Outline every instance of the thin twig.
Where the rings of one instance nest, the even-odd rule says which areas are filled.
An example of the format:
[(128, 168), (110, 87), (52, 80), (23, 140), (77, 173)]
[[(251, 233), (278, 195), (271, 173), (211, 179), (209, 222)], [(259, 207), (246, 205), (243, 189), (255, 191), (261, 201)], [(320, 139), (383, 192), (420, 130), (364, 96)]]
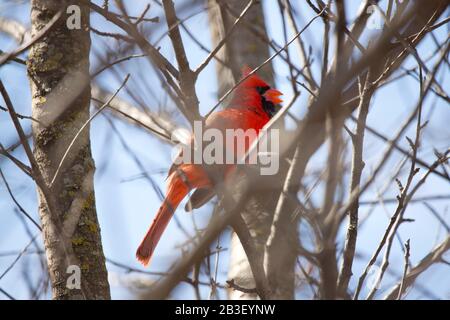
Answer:
[(240, 80), (221, 97), (214, 107), (210, 110), (206, 116), (207, 117), (230, 95), (240, 84), (259, 71), (259, 70), (276, 57), (282, 52), (286, 50), (315, 20), (320, 16), (318, 15), (317, 15), (311, 19), (305, 26), (305, 27), (300, 30), (289, 42), (285, 44), (285, 46), (280, 49), (267, 59), (264, 62), (254, 69), (247, 75)]
[(245, 288), (241, 286), (240, 286), (234, 282), (234, 279), (230, 279), (232, 280), (227, 280), (226, 282), (229, 286), (231, 288), (238, 291), (249, 294), (255, 294), (257, 293), (257, 289), (255, 288)]
[(394, 286), (390, 292), (383, 298), (386, 300), (394, 300), (398, 297), (400, 289), (403, 282), (403, 291), (405, 291), (408, 287), (412, 286), (418, 277), (427, 270), (431, 266), (436, 263), (439, 263), (444, 254), (450, 250), (450, 236), (447, 236), (444, 240), (422, 259), (417, 265), (410, 269), (410, 270), (401, 282)]
[(403, 275), (399, 292), (397, 300), (401, 300), (402, 295), (404, 290), (406, 278), (408, 270), (409, 265), (410, 249), (410, 240), (409, 238), (405, 244), (404, 264), (404, 268)]
[(250, 0), (239, 16), (235, 21), (234, 23), (229, 29), (227, 33), (224, 37), (216, 46), (200, 65), (195, 69), (194, 73), (198, 75), (209, 63), (215, 56), (222, 47), (224, 45), (231, 35), (233, 31), (240, 21), (245, 15), (251, 7), (256, 1), (257, 0)]
[[(448, 200), (450, 199), (450, 195), (432, 195), (428, 196), (418, 197), (410, 200), (410, 203), (424, 202), (429, 201), (444, 200)], [(376, 200), (362, 200), (358, 203), (361, 205), (375, 205), (380, 202), (380, 198)], [(388, 204), (397, 203), (399, 199), (395, 198), (384, 198), (386, 199), (382, 199), (382, 200), (384, 204)]]
[(58, 165), (54, 175), (50, 183), (50, 188), (54, 183), (59, 173), (64, 161), (66, 158), (77, 139), (83, 131), (97, 115), (101, 113), (105, 108), (109, 106), (109, 105), (119, 92), (125, 85), (128, 80), (130, 76), (130, 74), (128, 74), (120, 86), (104, 105), (99, 108), (83, 125), (78, 131), (67, 148), (65, 152)]
[(18, 202), (15, 197), (11, 190), (9, 185), (1, 169), (0, 170), (0, 175), (4, 183), (11, 198), (18, 208), (36, 227), (42, 232), (42, 228), (40, 226), (24, 209)]
[[(364, 164), (363, 157), (364, 132), (373, 90), (369, 90), (368, 86), (370, 82), (370, 72), (367, 73), (364, 85), (360, 90), (361, 94), (357, 126), (355, 134), (351, 133), (353, 145), (352, 165), (351, 178), (350, 193), (359, 188)], [(352, 268), (356, 247), (358, 224), (358, 219), (359, 197), (354, 202), (349, 211), (349, 222), (343, 256), (342, 266), (340, 272), (338, 286), (338, 292), (340, 296), (345, 296), (352, 273)]]
[(0, 292), (2, 293), (11, 300), (16, 300), (15, 298), (3, 289), (0, 287)]
[(54, 27), (57, 21), (58, 22), (62, 15), (63, 10), (59, 10), (46, 25), (45, 27), (40, 30), (39, 31), (35, 36), (15, 50), (13, 52), (5, 54), (1, 56), (0, 57), (0, 66), (1, 66), (5, 63), (14, 58), (18, 55), (25, 51), (47, 34)]
[(169, 30), (169, 37), (171, 40), (172, 46), (174, 50), (179, 69), (179, 82), (182, 93), (180, 97), (184, 103), (185, 112), (188, 116), (188, 118), (191, 122), (200, 119), (199, 106), (199, 101), (196, 93), (195, 84), (197, 79), (198, 73), (191, 70), (189, 64), (180, 31), (178, 25), (179, 18), (176, 15), (173, 0), (163, 0), (163, 5)]

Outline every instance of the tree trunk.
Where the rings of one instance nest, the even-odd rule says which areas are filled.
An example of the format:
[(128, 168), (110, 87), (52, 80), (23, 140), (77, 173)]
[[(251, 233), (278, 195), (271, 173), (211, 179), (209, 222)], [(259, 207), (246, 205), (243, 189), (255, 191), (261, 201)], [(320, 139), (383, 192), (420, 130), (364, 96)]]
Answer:
[[(269, 48), (267, 43), (256, 36), (246, 25), (251, 25), (266, 33), (263, 9), (261, 2), (256, 2), (249, 10), (243, 19), (233, 32), (218, 55), (221, 60), (226, 62), (227, 67), (217, 61), (217, 71), (219, 82), (219, 95), (221, 96), (234, 85), (241, 76), (241, 68), (246, 65), (252, 68), (259, 66), (269, 57)], [(268, 184), (255, 187), (251, 198), (248, 202), (242, 215), (255, 242), (256, 249), (264, 253), (264, 248), (269, 235), (275, 208), (279, 196), (272, 176)], [(213, 42), (215, 46), (226, 34), (248, 2), (236, 0), (209, 0), (209, 13)], [(233, 232), (230, 248), (230, 266), (228, 275), (229, 279), (233, 279), (235, 284), (244, 288), (255, 288), (255, 283), (250, 266), (243, 248), (236, 234)], [(284, 292), (283, 298), (292, 300), (294, 292), (294, 265), (288, 267), (290, 277), (288, 287)], [(274, 86), (274, 81), (272, 65), (268, 63), (257, 73), (267, 82)], [(229, 289), (229, 299), (256, 299), (258, 295)], [(280, 162), (280, 171), (284, 170)]]
[[(110, 293), (96, 210), (93, 180), (95, 168), (91, 153), (89, 134), (89, 127), (85, 128), (76, 140), (61, 168), (55, 182), (51, 185), (52, 179), (65, 152), (80, 129), (89, 118), (90, 95), (89, 66), (90, 38), (88, 29), (89, 23), (89, 9), (76, 6), (72, 16), (66, 14), (65, 1), (31, 0), (32, 35), (34, 35), (46, 25), (58, 11), (62, 10), (63, 16), (48, 33), (32, 46), (27, 66), (32, 90), (32, 116), (40, 122), (33, 122), (34, 155), (49, 192), (45, 193), (42, 188), (38, 188), (39, 211), (42, 223), (45, 248), (52, 286), (53, 299), (110, 299)], [(77, 19), (77, 8), (81, 9), (81, 28), (69, 29), (67, 22), (70, 18)]]

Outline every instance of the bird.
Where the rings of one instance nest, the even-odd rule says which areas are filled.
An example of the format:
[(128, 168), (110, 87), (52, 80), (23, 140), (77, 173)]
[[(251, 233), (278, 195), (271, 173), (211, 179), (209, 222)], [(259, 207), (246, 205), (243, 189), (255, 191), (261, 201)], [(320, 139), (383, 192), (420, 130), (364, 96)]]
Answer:
[[(186, 206), (186, 210), (200, 207), (214, 196), (214, 187), (221, 179), (225, 180), (236, 166), (232, 164), (211, 165), (180, 162), (182, 163), (173, 163), (168, 173), (166, 194), (158, 211), (136, 252), (136, 259), (145, 266), (149, 264), (156, 247), (162, 235), (181, 201), (188, 195), (190, 191), (194, 191)], [(222, 132), (228, 129), (236, 130), (241, 129), (245, 130), (252, 129), (258, 133), (280, 109), (283, 101), (280, 97), (282, 93), (278, 90), (274, 89), (248, 67), (244, 66), (242, 70), (242, 79), (235, 89), (232, 97), (227, 107), (222, 110), (211, 113), (204, 122), (205, 129), (212, 128), (218, 129)], [(244, 151), (248, 150), (253, 141), (244, 141)], [(225, 151), (230, 147), (225, 146)]]

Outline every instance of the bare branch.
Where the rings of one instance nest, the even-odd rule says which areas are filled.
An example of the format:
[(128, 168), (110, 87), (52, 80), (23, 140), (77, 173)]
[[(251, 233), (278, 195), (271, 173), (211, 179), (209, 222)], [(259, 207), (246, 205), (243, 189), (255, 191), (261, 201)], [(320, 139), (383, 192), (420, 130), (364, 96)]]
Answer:
[(404, 290), (405, 282), (408, 270), (409, 265), (410, 249), (410, 240), (409, 238), (405, 244), (404, 264), (404, 270), (400, 288), (399, 290), (399, 294), (397, 300), (401, 300), (402, 295)]
[(448, 236), (428, 254), (415, 266), (409, 271), (402, 281), (395, 286), (384, 298), (386, 300), (394, 300), (399, 296), (400, 290), (403, 283), (403, 291), (405, 291), (408, 287), (412, 286), (419, 276), (427, 270), (431, 266), (436, 263), (439, 263), (442, 257), (450, 248), (450, 236)]

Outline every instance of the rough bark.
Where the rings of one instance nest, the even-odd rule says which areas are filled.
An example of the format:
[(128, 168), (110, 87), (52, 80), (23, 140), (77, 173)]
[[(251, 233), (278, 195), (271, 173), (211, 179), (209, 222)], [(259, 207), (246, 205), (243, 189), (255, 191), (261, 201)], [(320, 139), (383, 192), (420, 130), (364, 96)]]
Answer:
[[(89, 9), (81, 8), (81, 29), (69, 30), (66, 24), (66, 6), (72, 4), (61, 1), (39, 0), (31, 0), (32, 33), (34, 34), (44, 27), (57, 11), (63, 9), (63, 16), (46, 36), (32, 46), (27, 65), (32, 91), (32, 116), (40, 122), (33, 122), (34, 154), (39, 168), (51, 194), (53, 205), (49, 206), (47, 197), (38, 189), (39, 211), (42, 223), (45, 248), (52, 286), (53, 299), (109, 299), (110, 295), (104, 256), (96, 210), (93, 180), (95, 168), (91, 153), (89, 134), (87, 127), (78, 138), (53, 185), (49, 185), (65, 151), (81, 127), (89, 118), (90, 92), (89, 69), (90, 36), (88, 31), (89, 19)], [(74, 264), (81, 270), (80, 289), (66, 285), (71, 281), (70, 277), (75, 274), (69, 267)]]
[[(216, 63), (219, 82), (219, 95), (222, 96), (241, 76), (241, 68), (245, 65), (255, 68), (264, 62), (269, 56), (269, 49), (268, 44), (255, 36), (244, 24), (249, 24), (266, 32), (263, 9), (261, 2), (256, 2), (248, 12), (229, 38), (225, 45), (219, 52), (218, 56), (221, 60), (226, 62), (226, 66), (220, 63)], [(273, 220), (273, 215), (279, 195), (273, 184), (273, 178), (268, 177), (268, 184), (261, 183), (260, 188), (253, 188), (251, 197), (242, 213), (243, 218), (255, 242), (255, 246), (258, 251), (264, 252), (264, 247), (270, 232), (270, 228)], [(234, 13), (240, 14), (249, 1), (233, 0), (225, 1), (217, 0), (209, 0), (209, 7), (210, 24), (212, 32), (213, 43), (217, 44), (225, 35), (236, 19), (227, 9), (227, 7), (232, 9)], [(255, 288), (255, 283), (250, 266), (243, 248), (237, 235), (233, 232), (230, 248), (230, 266), (228, 277), (238, 286), (244, 288)], [(253, 293), (245, 293), (231, 288), (228, 293), (230, 299), (256, 299), (257, 295)], [(269, 63), (257, 73), (269, 83), (274, 85), (274, 81), (272, 65)], [(294, 277), (294, 265), (285, 267), (290, 271), (290, 283), (284, 292), (284, 298), (293, 299)]]

